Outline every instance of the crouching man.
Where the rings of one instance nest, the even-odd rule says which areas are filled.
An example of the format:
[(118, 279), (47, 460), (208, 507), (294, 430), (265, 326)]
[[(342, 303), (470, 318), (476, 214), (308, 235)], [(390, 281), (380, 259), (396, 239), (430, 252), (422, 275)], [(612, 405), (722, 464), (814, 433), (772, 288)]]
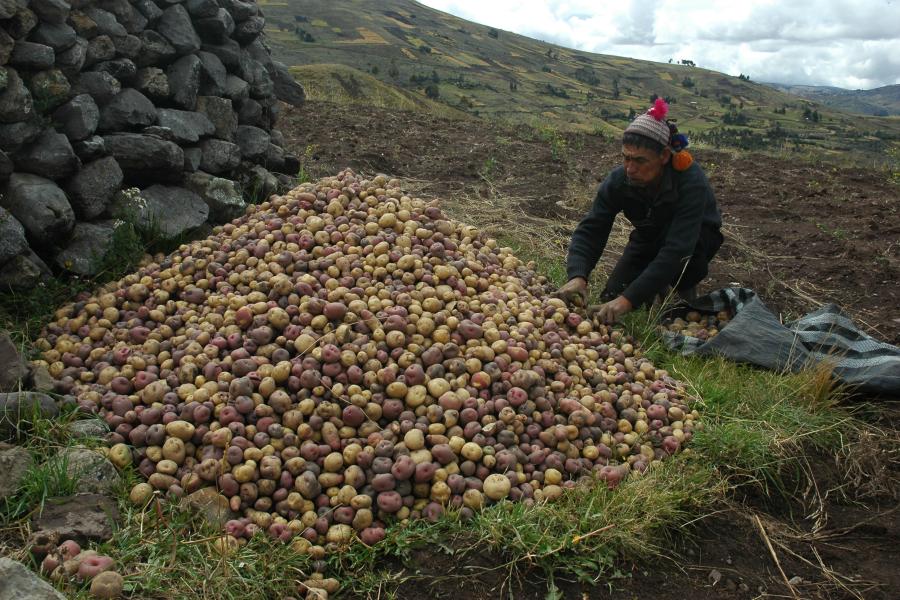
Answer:
[(596, 315), (601, 322), (612, 324), (632, 309), (652, 303), (654, 297), (673, 288), (680, 297), (690, 300), (696, 293), (696, 285), (706, 277), (709, 264), (723, 242), (720, 211), (704, 172), (685, 149), (688, 140), (665, 118), (668, 107), (660, 98), (647, 113), (638, 116), (625, 130), (622, 140), (623, 165), (614, 169), (601, 184), (590, 211), (581, 221), (573, 233), (568, 249), (567, 266), (568, 281), (558, 292), (558, 296), (570, 303), (577, 297), (586, 305), (587, 278), (604, 250), (616, 215), (621, 211), (634, 227), (622, 256), (610, 274)]

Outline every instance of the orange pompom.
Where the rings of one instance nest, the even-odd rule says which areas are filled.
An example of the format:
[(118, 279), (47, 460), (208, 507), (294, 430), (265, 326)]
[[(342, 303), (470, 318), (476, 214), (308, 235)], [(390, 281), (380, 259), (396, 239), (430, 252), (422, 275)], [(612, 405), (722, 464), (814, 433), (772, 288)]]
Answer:
[(685, 150), (681, 151), (673, 154), (672, 161), (673, 168), (678, 171), (685, 171), (693, 164), (693, 158), (689, 152)]

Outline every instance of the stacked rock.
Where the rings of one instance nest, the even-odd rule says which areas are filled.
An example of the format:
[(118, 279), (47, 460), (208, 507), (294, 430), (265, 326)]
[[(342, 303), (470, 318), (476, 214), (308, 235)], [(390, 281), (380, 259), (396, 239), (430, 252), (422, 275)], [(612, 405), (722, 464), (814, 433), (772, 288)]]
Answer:
[(285, 152), (283, 135), (275, 127), (281, 100), (297, 105), (303, 102), (303, 91), (280, 63), (274, 62), (261, 36), (265, 22), (256, 2), (248, 0), (0, 0), (0, 290), (30, 288), (52, 271), (49, 266), (83, 275), (94, 275), (116, 229), (124, 221), (156, 229), (162, 237), (175, 237), (208, 223), (223, 223), (243, 213), (246, 201), (266, 199), (279, 185), (275, 173), (297, 173), (297, 158)]

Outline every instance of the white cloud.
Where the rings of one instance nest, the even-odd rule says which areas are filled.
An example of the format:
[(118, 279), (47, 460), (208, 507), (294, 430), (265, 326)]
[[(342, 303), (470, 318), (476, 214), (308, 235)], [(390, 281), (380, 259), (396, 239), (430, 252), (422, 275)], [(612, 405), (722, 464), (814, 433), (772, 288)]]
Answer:
[(700, 66), (735, 75), (749, 73), (754, 80), (867, 89), (900, 82), (900, 0), (727, 0), (524, 0), (421, 0), (424, 4), (472, 21), (585, 51), (659, 61), (690, 59)]

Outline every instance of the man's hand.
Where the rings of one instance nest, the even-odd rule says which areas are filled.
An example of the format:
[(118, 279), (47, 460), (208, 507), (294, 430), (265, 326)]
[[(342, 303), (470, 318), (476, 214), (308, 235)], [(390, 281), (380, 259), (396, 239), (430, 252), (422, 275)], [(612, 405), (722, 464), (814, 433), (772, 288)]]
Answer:
[(565, 284), (556, 292), (555, 296), (561, 299), (571, 307), (584, 307), (587, 303), (587, 282), (585, 278), (581, 277), (574, 277)]
[(602, 324), (611, 325), (616, 323), (621, 316), (631, 311), (633, 307), (631, 302), (625, 297), (620, 295), (613, 300), (599, 306), (595, 305), (587, 311), (597, 318)]

